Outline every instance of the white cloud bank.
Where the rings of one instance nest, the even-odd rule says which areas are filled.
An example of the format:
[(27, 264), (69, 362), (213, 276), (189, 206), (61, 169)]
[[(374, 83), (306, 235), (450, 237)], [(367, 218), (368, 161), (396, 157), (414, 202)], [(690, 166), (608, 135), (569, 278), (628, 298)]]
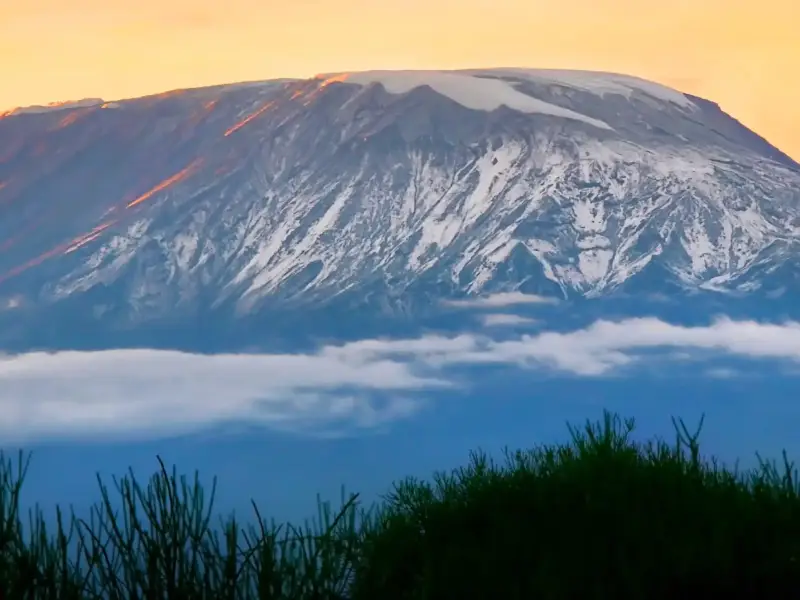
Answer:
[(501, 364), (553, 370), (576, 376), (601, 376), (634, 364), (646, 350), (649, 362), (656, 359), (667, 363), (698, 350), (721, 355), (800, 362), (800, 323), (769, 324), (721, 319), (707, 326), (689, 327), (675, 326), (652, 317), (614, 322), (598, 321), (586, 328), (569, 332), (548, 331), (499, 341), (477, 333), (392, 340), (372, 339), (324, 347), (314, 354), (280, 354), (202, 355), (156, 350), (120, 350), (92, 352), (33, 353), (0, 358), (0, 443), (40, 437), (148, 436), (191, 431), (226, 422), (299, 428), (343, 422), (349, 426), (370, 427), (414, 414), (424, 391), (446, 388), (456, 383), (448, 367)]

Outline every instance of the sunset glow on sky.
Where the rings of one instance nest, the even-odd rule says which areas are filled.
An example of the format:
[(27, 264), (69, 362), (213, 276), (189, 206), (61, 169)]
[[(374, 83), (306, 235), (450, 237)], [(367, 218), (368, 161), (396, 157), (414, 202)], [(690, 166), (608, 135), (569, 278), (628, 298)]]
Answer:
[(278, 3), (271, 0), (20, 0), (4, 4), (0, 17), (0, 109), (96, 96), (111, 100), (174, 89), (245, 80), (312, 76), (321, 72), (375, 69), (420, 69), (513, 66), (605, 70), (642, 76), (712, 100), (796, 159), (800, 159), (800, 7), (798, 0), (573, 0), (293, 0)]

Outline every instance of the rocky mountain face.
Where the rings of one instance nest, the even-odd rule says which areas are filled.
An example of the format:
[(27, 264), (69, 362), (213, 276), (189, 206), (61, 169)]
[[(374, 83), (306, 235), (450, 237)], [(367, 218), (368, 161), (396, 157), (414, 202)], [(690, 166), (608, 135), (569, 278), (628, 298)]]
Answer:
[(80, 342), (82, 336), (101, 335), (112, 344), (117, 331), (162, 332), (178, 326), (204, 332), (212, 321), (225, 326), (279, 319), (300, 325), (339, 315), (385, 318), (431, 314), (445, 300), (515, 291), (574, 301), (655, 295), (772, 298), (800, 298), (800, 165), (709, 102), (637, 78), (600, 73), (498, 69), (444, 72), (378, 72), (324, 75), (310, 80), (282, 80), (181, 91), (111, 103), (96, 100), (9, 112), (0, 117), (0, 342), (10, 348)]

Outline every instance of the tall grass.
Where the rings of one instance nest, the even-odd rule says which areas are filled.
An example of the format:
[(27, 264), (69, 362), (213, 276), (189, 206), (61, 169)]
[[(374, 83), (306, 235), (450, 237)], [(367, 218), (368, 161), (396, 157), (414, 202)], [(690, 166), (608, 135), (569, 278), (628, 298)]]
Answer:
[(98, 477), (100, 500), (85, 519), (57, 510), (54, 530), (47, 530), (42, 512), (36, 507), (23, 519), (19, 509), (19, 495), (29, 460), (0, 460), (0, 599), (298, 599), (527, 599), (707, 597), (713, 593), (756, 598), (800, 597), (800, 495), (796, 471), (784, 454), (782, 467), (759, 459), (759, 469), (743, 472), (727, 470), (699, 453), (698, 431), (691, 435), (682, 421), (673, 421), (677, 437), (672, 445), (660, 439), (637, 444), (631, 438), (634, 422), (606, 413), (602, 421), (570, 428), (570, 443), (507, 453), (501, 464), (476, 451), (466, 467), (433, 475), (432, 481), (402, 480), (376, 506), (362, 507), (357, 495), (343, 496), (338, 510), (321, 501), (317, 518), (298, 527), (266, 520), (253, 503), (253, 517), (244, 522), (212, 516), (216, 479), (207, 496), (195, 475), (191, 481), (162, 464), (146, 485), (138, 484), (132, 472), (108, 486)]

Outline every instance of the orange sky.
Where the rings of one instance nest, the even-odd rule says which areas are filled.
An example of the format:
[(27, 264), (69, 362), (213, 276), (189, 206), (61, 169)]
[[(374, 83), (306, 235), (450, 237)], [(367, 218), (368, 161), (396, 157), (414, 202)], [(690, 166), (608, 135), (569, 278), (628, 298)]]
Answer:
[(93, 96), (115, 99), (182, 87), (286, 76), (311, 76), (319, 72), (384, 68), (441, 68), (519, 66), (608, 70), (643, 76), (713, 100), (796, 159), (800, 159), (800, 0), (397, 0), (70, 0), (7, 0), (0, 11), (0, 108)]

